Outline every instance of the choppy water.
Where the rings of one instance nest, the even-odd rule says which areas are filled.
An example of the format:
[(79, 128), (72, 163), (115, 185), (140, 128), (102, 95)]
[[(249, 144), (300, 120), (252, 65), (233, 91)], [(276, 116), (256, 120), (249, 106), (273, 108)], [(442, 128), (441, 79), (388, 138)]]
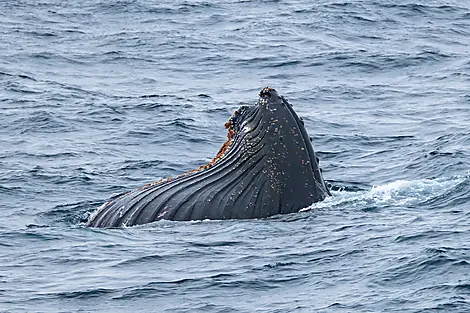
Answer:
[[(113, 1), (3, 0), (0, 9), (0, 312), (466, 312), (470, 311), (470, 7), (468, 0), (430, 1), (405, 0), (361, 1)], [(134, 228), (105, 230), (84, 228), (83, 223), (89, 214), (112, 195), (194, 168), (212, 159), (227, 135), (223, 125), (239, 104), (254, 103), (261, 88), (270, 85), (286, 96), (305, 120), (327, 180), (333, 185), (334, 196), (302, 213), (252, 221), (161, 222)]]

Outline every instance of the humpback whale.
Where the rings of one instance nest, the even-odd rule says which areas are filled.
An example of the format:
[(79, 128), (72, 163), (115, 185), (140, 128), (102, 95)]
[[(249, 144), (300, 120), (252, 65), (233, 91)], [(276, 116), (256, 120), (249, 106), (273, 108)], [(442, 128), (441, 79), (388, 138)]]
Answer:
[(319, 163), (302, 120), (298, 117), (290, 103), (273, 88), (265, 87), (259, 94), (258, 104), (250, 106), (241, 106), (233, 115), (225, 125), (228, 130), (227, 140), (222, 146), (214, 159), (208, 164), (184, 174), (152, 183), (124, 194), (117, 198), (102, 205), (88, 220), (87, 227), (117, 227), (139, 225), (163, 219), (180, 221), (212, 219), (241, 219), (264, 218), (275, 215), (293, 213), (324, 199), (331, 194), (323, 178)]

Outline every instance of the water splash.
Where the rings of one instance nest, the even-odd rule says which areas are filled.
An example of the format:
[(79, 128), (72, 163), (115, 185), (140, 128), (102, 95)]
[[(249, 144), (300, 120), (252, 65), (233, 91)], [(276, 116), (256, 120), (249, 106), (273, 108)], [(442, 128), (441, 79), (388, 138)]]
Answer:
[(365, 210), (375, 208), (375, 209), (394, 206), (403, 207), (408, 207), (429, 201), (451, 191), (459, 185), (470, 179), (470, 174), (463, 176), (457, 176), (446, 178), (411, 180), (398, 180), (384, 185), (374, 186), (369, 190), (354, 192), (342, 190), (332, 192), (333, 196), (300, 211), (307, 211), (315, 209), (334, 208), (349, 206)]

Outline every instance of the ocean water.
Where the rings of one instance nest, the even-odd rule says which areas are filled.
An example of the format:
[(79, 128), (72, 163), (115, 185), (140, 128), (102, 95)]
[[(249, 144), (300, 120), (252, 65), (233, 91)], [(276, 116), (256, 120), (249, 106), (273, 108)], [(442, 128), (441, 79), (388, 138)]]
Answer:
[[(470, 312), (470, 2), (463, 0), (433, 1), (402, 0), (350, 1), (237, 0), (193, 1), (2, 0), (0, 10), (0, 312), (396, 312)], [(179, 222), (164, 221), (122, 229), (91, 229), (83, 226), (88, 216), (113, 195), (192, 169), (211, 160), (227, 136), (223, 125), (239, 105), (255, 103), (261, 87), (273, 86), (290, 101), (305, 123), (334, 196), (297, 214), (254, 220)]]

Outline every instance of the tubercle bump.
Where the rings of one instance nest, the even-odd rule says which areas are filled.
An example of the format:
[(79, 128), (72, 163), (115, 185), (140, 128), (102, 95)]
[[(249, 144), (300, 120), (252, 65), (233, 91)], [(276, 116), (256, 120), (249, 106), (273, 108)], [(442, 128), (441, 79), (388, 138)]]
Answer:
[(260, 91), (259, 96), (264, 98), (267, 97), (271, 97), (271, 92), (274, 91), (275, 91), (275, 89), (270, 87), (265, 87)]

